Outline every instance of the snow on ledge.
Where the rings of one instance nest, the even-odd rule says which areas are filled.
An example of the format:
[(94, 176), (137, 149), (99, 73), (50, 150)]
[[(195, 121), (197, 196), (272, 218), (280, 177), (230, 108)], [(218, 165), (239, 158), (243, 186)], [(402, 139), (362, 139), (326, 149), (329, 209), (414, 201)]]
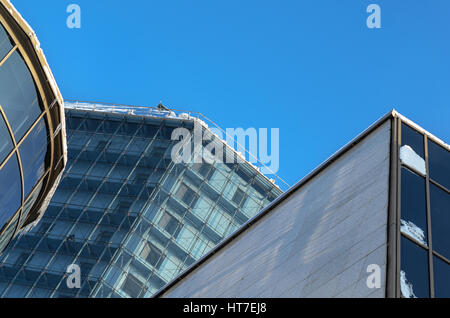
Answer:
[(412, 222), (401, 219), (401, 232), (407, 235), (416, 240), (422, 244), (426, 246), (428, 246), (426, 242), (425, 241), (425, 235), (423, 230)]
[(400, 159), (402, 163), (416, 171), (420, 173), (421, 175), (426, 176), (426, 167), (425, 160), (421, 157), (415, 153), (415, 152), (410, 146), (406, 145), (400, 148)]

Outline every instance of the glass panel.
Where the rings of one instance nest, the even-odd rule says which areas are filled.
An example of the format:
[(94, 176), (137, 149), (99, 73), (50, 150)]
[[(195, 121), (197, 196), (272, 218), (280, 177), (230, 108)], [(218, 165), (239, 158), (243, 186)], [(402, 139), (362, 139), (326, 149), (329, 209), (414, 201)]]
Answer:
[[(14, 231), (15, 231), (18, 219), (18, 215), (16, 215), (14, 219), (5, 230), (5, 231), (0, 237), (0, 254), (4, 250), (12, 238), (13, 234), (14, 236)], [(0, 233), (2, 229), (3, 230), (2, 228), (0, 231)]]
[(450, 265), (445, 262), (439, 258), (434, 255), (434, 265), (433, 269), (434, 273), (435, 297), (440, 298), (450, 298)]
[(446, 150), (430, 140), (429, 145), (429, 160), (430, 178), (442, 185), (448, 189), (450, 189), (450, 152)]
[(16, 50), (0, 68), (0, 104), (3, 108), (14, 133), (16, 140), (19, 141), (35, 121), (41, 113), (41, 108), (39, 104), (38, 95), (32, 76), (19, 52)]
[(427, 245), (427, 231), (426, 208), (426, 192), (425, 179), (417, 175), (406, 168), (402, 168), (401, 192), (401, 231), (425, 245)]
[(0, 215), (0, 228), (10, 221), (11, 217), (17, 212), (21, 205), (21, 181), (18, 163), (16, 154), (9, 159), (9, 160), (4, 167), (0, 171), (0, 208), (1, 206)]
[(2, 60), (12, 48), (13, 47), (12, 42), (8, 34), (1, 24), (0, 25), (0, 60)]
[(45, 172), (45, 159), (47, 151), (47, 131), (44, 117), (26, 138), (20, 147), (20, 154), (22, 163), (22, 167), (24, 172), (25, 194), (26, 198), (28, 196), (33, 188), (44, 174)]
[(401, 137), (402, 141), (402, 146), (407, 145), (411, 147), (416, 153), (417, 154), (424, 159), (425, 158), (424, 153), (424, 136), (413, 129), (407, 125), (403, 123), (402, 126), (402, 133)]
[(31, 194), (25, 203), (23, 207), (23, 210), (19, 225), (19, 230), (25, 222), (31, 209), (36, 201), (39, 195), (42, 188), (42, 181), (37, 187), (35, 191)]
[(449, 259), (450, 259), (450, 237), (449, 233), (450, 225), (450, 195), (431, 183), (430, 184), (430, 193), (431, 215), (432, 235), (433, 249), (440, 254)]
[(4, 161), (8, 154), (12, 151), (13, 147), (13, 143), (10, 134), (6, 125), (6, 124), (1, 116), (0, 117), (0, 164)]
[(403, 297), (410, 298), (429, 298), (429, 282), (428, 259), (428, 252), (408, 239), (402, 236), (401, 241), (401, 273), (400, 277), (401, 281), (401, 290)]

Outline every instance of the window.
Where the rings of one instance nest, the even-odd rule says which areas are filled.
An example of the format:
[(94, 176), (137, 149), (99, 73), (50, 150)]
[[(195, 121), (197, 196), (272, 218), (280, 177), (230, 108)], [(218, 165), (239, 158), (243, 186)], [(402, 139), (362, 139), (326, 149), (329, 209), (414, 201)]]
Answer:
[(237, 206), (241, 206), (242, 203), (246, 197), (245, 193), (239, 188), (237, 188), (235, 193), (232, 199), (233, 202), (236, 203)]
[(38, 232), (40, 234), (47, 234), (52, 231), (53, 227), (52, 223), (47, 221), (41, 221)]
[(194, 207), (198, 199), (196, 193), (190, 188), (183, 183), (182, 183), (178, 189), (176, 193), (176, 196), (187, 205), (191, 207), (192, 208)]
[(124, 213), (128, 213), (132, 204), (132, 202), (122, 201), (120, 201), (117, 206), (116, 208), (116, 212)]
[(425, 158), (424, 151), (424, 136), (418, 132), (407, 125), (403, 123), (402, 126), (401, 138), (402, 140), (402, 146), (407, 145), (411, 147), (417, 155), (424, 159)]
[(144, 286), (144, 285), (141, 281), (131, 274), (128, 274), (123, 283), (121, 289), (132, 298), (136, 298), (140, 297), (143, 292)]
[(24, 175), (25, 197), (27, 197), (37, 183), (45, 173), (45, 159), (47, 152), (47, 127), (44, 119), (42, 119), (20, 146), (20, 151)]
[(403, 297), (410, 298), (427, 298), (430, 296), (429, 291), (429, 281), (428, 258), (428, 252), (408, 239), (402, 236), (401, 241), (401, 271), (400, 276), (401, 290)]
[(98, 152), (101, 152), (105, 150), (105, 149), (108, 145), (108, 143), (110, 142), (106, 141), (103, 140), (98, 142), (96, 148), (94, 149)]
[(98, 235), (96, 239), (96, 242), (106, 243), (110, 243), (110, 241), (112, 237), (114, 234), (112, 231), (101, 231)]
[(13, 47), (13, 43), (8, 34), (1, 24), (0, 25), (0, 61), (5, 57), (12, 48)]
[(402, 168), (401, 193), (401, 231), (411, 237), (423, 244), (427, 246), (427, 233), (426, 204), (426, 192), (425, 179), (417, 175), (406, 168)]
[(7, 128), (6, 124), (0, 115), (0, 164), (3, 162), (12, 150), (13, 148), (13, 143), (8, 129)]
[(434, 271), (434, 277), (435, 297), (440, 298), (450, 298), (450, 265), (439, 258), (435, 256), (433, 257), (434, 261), (433, 269)]
[(26, 133), (42, 112), (37, 92), (34, 81), (20, 53), (16, 50), (6, 61), (0, 68), (0, 103), (13, 130), (16, 140), (19, 141)]
[(214, 168), (211, 164), (205, 163), (197, 163), (193, 164), (193, 169), (203, 176), (205, 180), (209, 181), (214, 173)]
[(159, 226), (163, 228), (166, 232), (172, 236), (177, 237), (182, 227), (181, 223), (174, 217), (168, 213), (166, 211), (163, 216), (161, 218), (159, 222)]
[(430, 182), (430, 195), (431, 217), (431, 223), (432, 227), (431, 231), (432, 235), (433, 250), (434, 250), (448, 259), (450, 259), (450, 237), (449, 233), (450, 229), (450, 195)]
[(430, 140), (429, 143), (429, 160), (430, 178), (442, 185), (448, 189), (450, 189), (450, 152)]
[(161, 250), (156, 247), (152, 244), (151, 243), (147, 243), (144, 247), (141, 253), (141, 257), (144, 259), (150, 264), (157, 269), (159, 269), (163, 259), (163, 255)]
[[(21, 205), (22, 196), (21, 195), (21, 181), (18, 163), (17, 159), (14, 154), (8, 161), (5, 165), (0, 171), (0, 180), (3, 180), (0, 183), (0, 229), (4, 226), (18, 210)], [(5, 180), (9, 180), (9, 182), (5, 182)]]

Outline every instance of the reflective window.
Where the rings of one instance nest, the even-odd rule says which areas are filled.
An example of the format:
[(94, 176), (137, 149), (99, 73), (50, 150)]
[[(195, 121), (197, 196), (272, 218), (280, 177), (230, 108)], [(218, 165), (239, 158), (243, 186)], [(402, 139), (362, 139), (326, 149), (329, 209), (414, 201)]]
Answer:
[(146, 244), (141, 253), (141, 257), (146, 260), (146, 261), (157, 269), (159, 269), (160, 266), (163, 259), (162, 256), (162, 251), (156, 247), (152, 244)]
[(42, 188), (42, 181), (36, 188), (36, 189), (29, 197), (25, 202), (24, 206), (23, 207), (22, 215), (20, 220), (20, 224), (19, 228), (23, 227), (22, 226), (25, 222), (31, 209), (36, 201), (39, 195)]
[(402, 232), (415, 239), (423, 244), (427, 245), (427, 230), (426, 207), (426, 192), (425, 179), (417, 175), (406, 168), (402, 168), (401, 193), (401, 215), (402, 220), (401, 228)]
[(434, 261), (433, 265), (434, 277), (435, 297), (440, 298), (450, 298), (450, 265), (445, 262), (438, 257), (434, 256)]
[(430, 182), (430, 196), (432, 233), (433, 250), (437, 252), (450, 260), (450, 237), (449, 233), (450, 227), (450, 195), (445, 192)]
[(9, 132), (5, 122), (4, 121), (0, 115), (0, 164), (4, 161), (7, 156), (12, 150), (14, 146)]
[(127, 293), (130, 297), (135, 298), (137, 298), (141, 296), (142, 291), (144, 287), (144, 284), (137, 278), (133, 275), (132, 274), (128, 274), (122, 286), (122, 290)]
[(407, 125), (403, 123), (402, 126), (402, 130), (401, 135), (402, 145), (407, 145), (411, 147), (420, 157), (425, 158), (424, 151), (424, 136), (413, 129)]
[(194, 206), (198, 198), (194, 191), (183, 183), (184, 184), (181, 184), (177, 191), (176, 196), (187, 205), (192, 207), (193, 206)]
[(21, 180), (18, 163), (16, 154), (8, 160), (8, 161), (5, 165), (0, 171), (0, 209), (0, 229), (4, 226), (18, 210), (21, 205)]
[(14, 230), (15, 231), (18, 219), (18, 215), (17, 214), (10, 224), (6, 227), (5, 228), (6, 224), (1, 228), (0, 227), (0, 232), (4, 230), (6, 231), (1, 235), (0, 236), (0, 251), (3, 251), (4, 249), (8, 244), (14, 234)]
[(159, 226), (163, 228), (166, 232), (175, 237), (177, 237), (182, 227), (180, 223), (176, 218), (171, 215), (167, 213), (164, 213), (159, 222)]
[(36, 120), (41, 113), (41, 110), (35, 85), (31, 74), (19, 52), (15, 51), (0, 68), (0, 104), (3, 108), (13, 131), (17, 141), (21, 139), (27, 131)]
[(47, 128), (44, 119), (41, 120), (32, 131), (28, 137), (24, 141), (20, 147), (20, 153), (24, 175), (25, 197), (28, 196), (33, 188), (45, 173), (45, 159), (47, 151)]
[(7, 54), (13, 47), (12, 42), (9, 36), (6, 31), (0, 23), (0, 60), (4, 58)]
[(429, 143), (429, 160), (430, 178), (449, 189), (450, 189), (450, 152), (430, 140)]
[(408, 239), (402, 236), (401, 241), (401, 290), (403, 297), (412, 298), (416, 297), (421, 298), (429, 298), (429, 282), (428, 259), (428, 252)]

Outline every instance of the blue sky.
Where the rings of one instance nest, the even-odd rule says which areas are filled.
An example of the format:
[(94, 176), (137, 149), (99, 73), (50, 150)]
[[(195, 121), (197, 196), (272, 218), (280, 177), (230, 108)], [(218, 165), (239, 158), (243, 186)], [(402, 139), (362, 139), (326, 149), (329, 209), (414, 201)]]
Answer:
[[(172, 0), (158, 1), (136, 0), (71, 0), (12, 0), (13, 3), (36, 31), (64, 97), (70, 99), (154, 106), (161, 100), (169, 107), (201, 112), (223, 127), (280, 128), (280, 169), (278, 175), (292, 185), (393, 107), (445, 141), (450, 140), (450, 1), (446, 0), (300, 0), (285, 1), (245, 0)], [(66, 28), (67, 5), (77, 3), (82, 8), (82, 28), (78, 30)], [(372, 2), (381, 6), (382, 29), (368, 29), (366, 8)]]

